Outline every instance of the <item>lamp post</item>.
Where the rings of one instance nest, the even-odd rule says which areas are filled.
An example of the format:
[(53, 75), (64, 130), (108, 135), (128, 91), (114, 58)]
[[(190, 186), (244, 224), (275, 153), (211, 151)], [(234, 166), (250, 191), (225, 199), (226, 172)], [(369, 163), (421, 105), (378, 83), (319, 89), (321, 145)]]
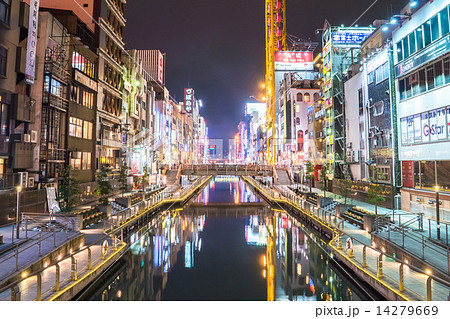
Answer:
[(19, 209), (20, 197), (20, 193), (22, 189), (21, 185), (16, 187), (17, 193), (17, 199), (16, 216), (16, 238), (19, 239)]
[(436, 198), (436, 213), (437, 231), (437, 239), (440, 240), (440, 214), (439, 210), (440, 206), (439, 199), (439, 186), (435, 186)]

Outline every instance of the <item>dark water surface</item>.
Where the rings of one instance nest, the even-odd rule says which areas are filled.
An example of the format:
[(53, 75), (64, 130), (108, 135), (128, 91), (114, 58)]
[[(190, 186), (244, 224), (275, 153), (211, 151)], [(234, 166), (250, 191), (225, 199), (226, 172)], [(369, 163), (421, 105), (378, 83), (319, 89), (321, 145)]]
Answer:
[(267, 204), (252, 193), (248, 186), (235, 177), (216, 177), (188, 207), (182, 210), (169, 211), (153, 221), (149, 226), (132, 235), (130, 239), (131, 245), (129, 250), (115, 266), (103, 276), (103, 283), (94, 295), (90, 296), (89, 300), (266, 300), (268, 295), (267, 277), (271, 277), (266, 267), (270, 259), (266, 254), (267, 238), (273, 228), (270, 223), (275, 215), (277, 233), (276, 260), (276, 300), (361, 300), (360, 294), (352, 289), (352, 285), (337, 272), (329, 263), (329, 258), (322, 248), (323, 244), (316, 236), (302, 229), (301, 225), (284, 213), (270, 209)]

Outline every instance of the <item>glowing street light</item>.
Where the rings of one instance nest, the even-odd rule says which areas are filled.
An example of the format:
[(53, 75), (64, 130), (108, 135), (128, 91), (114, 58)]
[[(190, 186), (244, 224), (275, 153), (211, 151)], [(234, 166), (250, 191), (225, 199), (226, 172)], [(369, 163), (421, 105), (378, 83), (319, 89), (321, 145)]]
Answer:
[(439, 191), (440, 187), (439, 186), (435, 186), (436, 198), (436, 213), (437, 231), (437, 238), (439, 241), (440, 237), (440, 214), (439, 210), (440, 206), (439, 197)]
[(21, 190), (22, 192), (22, 188), (21, 186), (17, 186), (16, 188), (17, 192), (17, 199), (16, 216), (16, 238), (19, 239), (19, 212), (20, 194)]

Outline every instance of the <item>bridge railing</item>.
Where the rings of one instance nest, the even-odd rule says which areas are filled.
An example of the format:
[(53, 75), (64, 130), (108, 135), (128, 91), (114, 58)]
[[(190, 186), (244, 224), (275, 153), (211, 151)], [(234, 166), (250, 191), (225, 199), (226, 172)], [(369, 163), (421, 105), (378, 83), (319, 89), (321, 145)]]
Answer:
[(227, 164), (201, 164), (197, 165), (182, 165), (182, 173), (187, 174), (209, 174), (232, 175), (245, 175), (256, 176), (260, 175), (269, 176), (273, 176), (273, 167), (269, 165), (249, 165), (237, 164), (233, 165)]

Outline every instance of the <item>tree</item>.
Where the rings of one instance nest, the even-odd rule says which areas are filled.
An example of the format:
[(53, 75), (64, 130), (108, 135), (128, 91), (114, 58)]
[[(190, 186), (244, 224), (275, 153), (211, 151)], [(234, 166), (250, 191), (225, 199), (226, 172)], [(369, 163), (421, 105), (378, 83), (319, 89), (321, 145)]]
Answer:
[(112, 191), (112, 186), (107, 176), (111, 173), (111, 169), (108, 163), (107, 165), (102, 166), (100, 172), (97, 177), (97, 182), (98, 186), (95, 192), (95, 195), (100, 196), (99, 201), (101, 204), (106, 205), (109, 203), (108, 198)]
[(347, 162), (345, 162), (343, 166), (344, 167), (343, 172), (344, 178), (339, 181), (339, 185), (341, 189), (341, 194), (344, 198), (344, 204), (347, 204), (347, 200), (351, 192), (351, 185), (352, 187), (351, 179), (351, 175), (349, 171), (349, 166), (351, 165)]
[(311, 162), (312, 161), (308, 161), (306, 164), (306, 173), (308, 177), (310, 180), (310, 192), (312, 192), (312, 186), (314, 175), (313, 175), (315, 171), (314, 166)]
[(144, 166), (143, 171), (142, 181), (143, 187), (143, 191), (145, 194), (145, 190), (147, 185), (149, 175), (148, 168), (147, 166)]
[(61, 211), (65, 212), (69, 212), (72, 210), (78, 199), (77, 198), (80, 193), (79, 188), (79, 184), (76, 178), (72, 174), (72, 168), (69, 164), (69, 166), (65, 167), (61, 175), (61, 183), (59, 189), (57, 200), (60, 201), (61, 207)]
[(128, 176), (128, 171), (129, 167), (128, 167), (125, 162), (121, 167), (120, 169), (119, 178), (118, 180), (120, 185), (120, 188), (119, 188), (122, 192), (122, 198), (124, 195), (124, 193), (129, 191)]
[(380, 177), (384, 180), (384, 174), (376, 167), (371, 167), (371, 169), (372, 173), (370, 178), (371, 182), (369, 185), (368, 189), (368, 193), (367, 202), (375, 206), (376, 224), (376, 231), (378, 231), (378, 219), (377, 208), (379, 203), (386, 200), (381, 194), (383, 193), (384, 189), (383, 185), (378, 184), (378, 177)]

